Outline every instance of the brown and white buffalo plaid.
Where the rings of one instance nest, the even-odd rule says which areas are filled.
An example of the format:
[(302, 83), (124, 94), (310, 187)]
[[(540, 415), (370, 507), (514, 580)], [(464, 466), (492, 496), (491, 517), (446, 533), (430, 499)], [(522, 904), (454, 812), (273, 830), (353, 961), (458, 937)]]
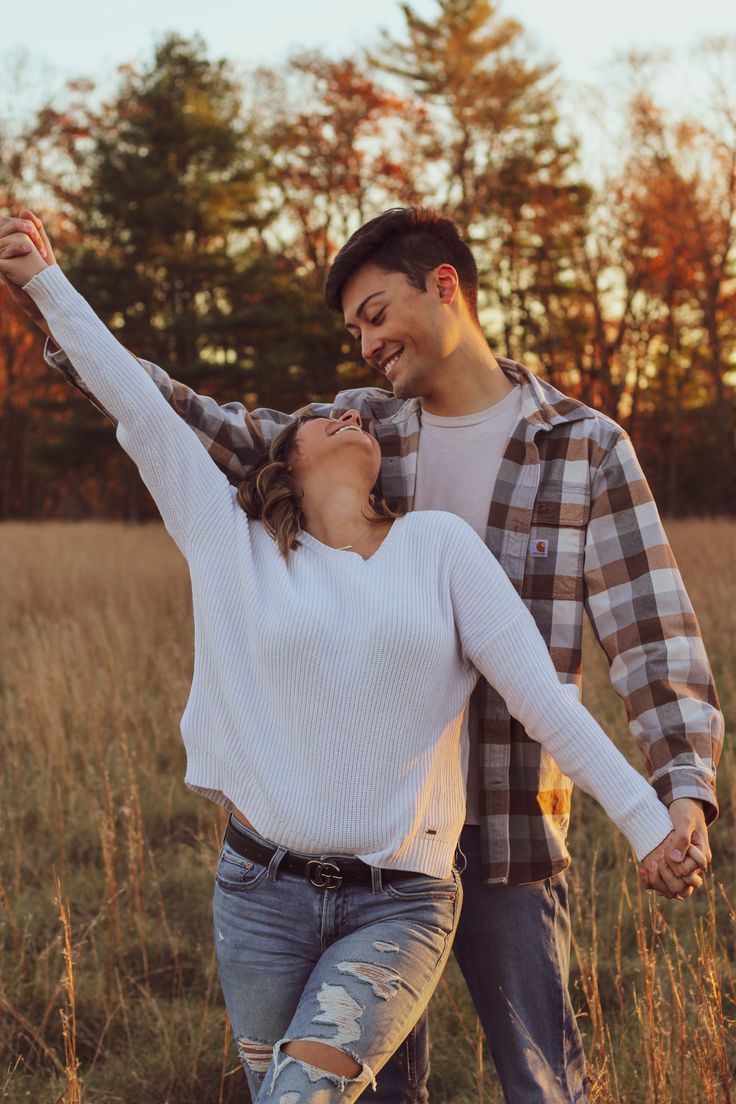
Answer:
[[(548, 646), (561, 681), (579, 685), (584, 608), (609, 661), (611, 683), (624, 702), (632, 733), (644, 756), (650, 779), (665, 804), (684, 796), (703, 801), (709, 822), (716, 816), (715, 770), (723, 740), (723, 721), (700, 631), (649, 489), (627, 435), (614, 421), (566, 396), (515, 362), (499, 359), (503, 372), (522, 388), (522, 416), (508, 443), (494, 490), (485, 540), (531, 611)], [(483, 680), (472, 697), (470, 721), (478, 733), (480, 805), (485, 877), (489, 884), (518, 884), (546, 878), (570, 865), (565, 841), (573, 786), (550, 757), (509, 714), (501, 697)], [(241, 403), (218, 404), (169, 377), (160, 367), (141, 361), (165, 397), (199, 437), (217, 464), (236, 485), (253, 460), (255, 450), (293, 416), (266, 409), (247, 411)], [(391, 502), (412, 510), (422, 409), (417, 400), (402, 401), (381, 390), (369, 388), (342, 392), (331, 404), (313, 404), (316, 413), (334, 417), (354, 407), (377, 437), (382, 449), (381, 492)], [(64, 353), (47, 353), (46, 360), (85, 391)]]

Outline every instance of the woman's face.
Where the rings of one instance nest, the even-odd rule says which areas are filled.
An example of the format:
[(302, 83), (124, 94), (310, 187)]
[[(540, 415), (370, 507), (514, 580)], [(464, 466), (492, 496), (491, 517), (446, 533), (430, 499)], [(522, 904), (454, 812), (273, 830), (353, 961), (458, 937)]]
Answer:
[(356, 410), (349, 410), (338, 419), (324, 418), (309, 419), (300, 425), (295, 436), (290, 461), (294, 477), (300, 482), (320, 475), (333, 483), (343, 476), (353, 481), (357, 478), (364, 478), (368, 494), (377, 480), (381, 461), (380, 448), (377, 441), (362, 428), (362, 420)]

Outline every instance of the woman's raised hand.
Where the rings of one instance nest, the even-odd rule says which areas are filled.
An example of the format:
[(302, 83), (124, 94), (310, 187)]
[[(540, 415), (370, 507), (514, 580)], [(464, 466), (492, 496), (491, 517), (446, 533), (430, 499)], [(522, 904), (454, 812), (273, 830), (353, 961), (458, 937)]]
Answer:
[[(23, 207), (16, 217), (0, 217), (0, 266), (4, 260), (27, 257), (29, 252), (28, 245), (32, 243), (42, 259), (49, 264), (55, 263), (54, 253), (40, 218), (29, 209)], [(23, 289), (22, 285), (30, 276), (18, 283), (14, 278), (5, 275), (4, 270), (0, 267), (0, 275), (12, 299), (43, 332), (50, 336), (49, 330), (44, 318), (31, 298)]]
[(41, 253), (48, 255), (46, 247), (35, 223), (30, 220), (18, 219), (3, 219), (2, 234), (0, 238), (0, 272), (7, 281), (21, 288), (34, 276), (48, 267), (48, 262)]
[[(23, 236), (29, 238), (35, 246), (44, 260), (51, 264), (54, 263), (53, 251), (40, 218), (27, 208), (19, 209), (18, 216), (0, 216), (0, 243), (7, 251), (7, 257), (22, 255), (23, 251)], [(2, 239), (14, 239), (9, 241)]]
[(22, 209), (17, 217), (0, 217), (0, 273), (10, 282), (20, 287), (50, 264), (55, 263), (55, 257), (41, 220), (30, 209)]

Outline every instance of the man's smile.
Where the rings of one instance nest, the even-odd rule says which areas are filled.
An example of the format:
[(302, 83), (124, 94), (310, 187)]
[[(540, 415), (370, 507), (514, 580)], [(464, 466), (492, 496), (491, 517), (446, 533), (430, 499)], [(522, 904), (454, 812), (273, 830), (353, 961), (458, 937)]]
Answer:
[(380, 368), (388, 377), (390, 372), (395, 366), (403, 353), (403, 346), (397, 350), (381, 362)]

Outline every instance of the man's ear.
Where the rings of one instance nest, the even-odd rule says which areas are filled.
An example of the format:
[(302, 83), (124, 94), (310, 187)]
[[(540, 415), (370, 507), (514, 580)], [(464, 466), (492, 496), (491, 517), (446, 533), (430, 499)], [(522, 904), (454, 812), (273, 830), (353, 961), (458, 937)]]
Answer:
[(431, 275), (431, 279), (433, 284), (433, 289), (443, 303), (448, 305), (453, 303), (459, 291), (459, 278), (456, 269), (448, 263), (438, 266)]

